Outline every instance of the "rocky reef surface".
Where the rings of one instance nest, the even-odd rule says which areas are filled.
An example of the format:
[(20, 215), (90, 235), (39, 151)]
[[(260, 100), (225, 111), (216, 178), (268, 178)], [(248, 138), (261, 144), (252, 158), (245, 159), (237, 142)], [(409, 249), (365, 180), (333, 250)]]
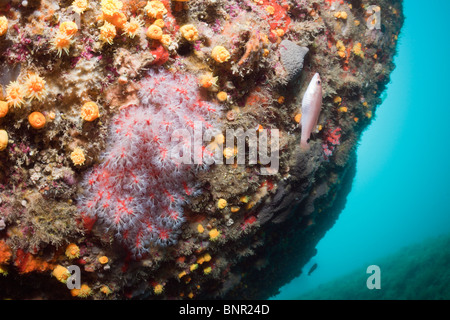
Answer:
[[(0, 271), (0, 298), (26, 299), (265, 299), (277, 293), (279, 288), (300, 274), (303, 265), (315, 254), (315, 245), (334, 224), (345, 203), (355, 172), (355, 152), (360, 135), (375, 116), (391, 71), (403, 17), (401, 1), (335, 0), (230, 0), (150, 1), (126, 0), (24, 1), (0, 1)], [(323, 88), (321, 113), (307, 150), (300, 149), (301, 99), (314, 73), (320, 73)], [(73, 266), (79, 267), (81, 288), (67, 288)], [(259, 153), (258, 161), (251, 161), (251, 150), (264, 150), (264, 135), (270, 136), (266, 145), (270, 158)], [(244, 149), (234, 146), (234, 137), (226, 133), (245, 131)], [(200, 149), (191, 146), (200, 124)], [(175, 163), (173, 154), (184, 161)]]

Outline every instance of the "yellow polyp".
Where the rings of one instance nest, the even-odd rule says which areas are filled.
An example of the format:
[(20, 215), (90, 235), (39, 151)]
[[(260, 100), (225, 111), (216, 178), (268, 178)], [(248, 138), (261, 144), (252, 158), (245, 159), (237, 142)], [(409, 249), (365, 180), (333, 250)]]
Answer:
[(104, 285), (103, 285), (100, 290), (100, 292), (105, 293), (103, 294), (108, 295), (112, 293), (112, 291), (108, 286)]
[(205, 267), (203, 271), (205, 275), (207, 275), (211, 273), (212, 269), (211, 267)]
[(203, 258), (205, 262), (209, 262), (211, 259), (211, 255), (209, 253), (205, 253), (207, 254), (204, 254)]
[(116, 35), (116, 27), (112, 24), (106, 21), (102, 27), (100, 27), (100, 35), (99, 40), (103, 42), (107, 42), (108, 44), (112, 44), (114, 39)]
[(227, 205), (227, 200), (222, 198), (220, 199), (219, 199), (217, 203), (217, 207), (220, 209), (224, 209)]
[(73, 11), (79, 14), (83, 13), (84, 11), (88, 9), (89, 4), (88, 0), (74, 0), (71, 6)]
[(154, 292), (157, 296), (158, 295), (162, 293), (164, 289), (163, 285), (159, 284), (158, 284), (154, 286)]
[(105, 264), (109, 262), (109, 261), (108, 257), (104, 256), (102, 256), (98, 258), (98, 260), (101, 264)]
[(58, 265), (53, 269), (52, 274), (57, 280), (63, 283), (66, 283), (71, 274), (70, 273), (67, 268), (64, 267), (60, 265)]
[(223, 63), (229, 60), (231, 56), (229, 52), (225, 47), (221, 46), (217, 46), (213, 48), (211, 55), (214, 60), (219, 63)]
[(192, 272), (196, 270), (198, 268), (198, 264), (196, 263), (197, 264), (192, 264), (190, 267), (190, 271)]
[(66, 247), (65, 255), (70, 259), (73, 259), (78, 258), (80, 253), (80, 249), (76, 244), (72, 243)]
[(238, 212), (240, 209), (240, 207), (236, 206), (232, 206), (230, 209), (231, 212), (234, 213)]
[(83, 165), (85, 161), (85, 159), (84, 150), (78, 147), (74, 149), (70, 156), (71, 159), (74, 165), (79, 166)]
[(186, 25), (183, 25), (180, 29), (180, 31), (182, 35), (186, 40), (190, 41), (194, 41), (198, 39), (198, 31), (194, 25), (190, 24)]
[(71, 295), (75, 297), (85, 298), (91, 295), (92, 295), (92, 291), (90, 287), (86, 284), (82, 284), (84, 285), (81, 285), (80, 289), (72, 289), (71, 291)]
[(8, 20), (5, 16), (1, 16), (0, 19), (0, 36), (1, 36), (5, 35), (8, 29)]
[(5, 150), (8, 144), (8, 140), (9, 138), (7, 132), (5, 130), (1, 129), (0, 132), (0, 151), (1, 151)]
[(218, 231), (218, 230), (214, 228), (215, 229), (210, 230), (209, 232), (210, 240), (213, 241), (217, 240), (217, 239), (220, 235), (220, 231)]

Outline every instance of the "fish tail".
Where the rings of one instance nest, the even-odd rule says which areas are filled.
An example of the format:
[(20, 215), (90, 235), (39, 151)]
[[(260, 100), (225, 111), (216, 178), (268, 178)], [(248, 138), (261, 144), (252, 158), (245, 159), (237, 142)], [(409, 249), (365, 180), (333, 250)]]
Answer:
[(307, 140), (302, 139), (300, 143), (300, 147), (303, 151), (307, 151), (311, 148), (310, 147), (308, 143)]

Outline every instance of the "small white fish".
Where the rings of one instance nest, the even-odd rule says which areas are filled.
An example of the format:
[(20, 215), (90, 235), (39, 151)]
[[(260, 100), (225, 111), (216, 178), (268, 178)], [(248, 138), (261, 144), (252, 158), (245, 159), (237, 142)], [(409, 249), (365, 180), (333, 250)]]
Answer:
[(312, 130), (316, 127), (321, 109), (322, 101), (322, 82), (319, 74), (317, 72), (313, 77), (309, 84), (305, 93), (302, 100), (302, 106), (301, 110), (302, 114), (301, 121), (301, 141), (300, 145), (302, 150), (309, 150), (308, 140), (309, 140)]

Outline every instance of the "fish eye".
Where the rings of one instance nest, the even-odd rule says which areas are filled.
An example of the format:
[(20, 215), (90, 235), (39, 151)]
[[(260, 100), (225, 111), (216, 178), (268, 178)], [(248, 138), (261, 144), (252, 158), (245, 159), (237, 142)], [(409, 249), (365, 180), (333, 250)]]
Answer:
[(318, 79), (317, 84), (320, 84), (322, 82), (319, 80)]

